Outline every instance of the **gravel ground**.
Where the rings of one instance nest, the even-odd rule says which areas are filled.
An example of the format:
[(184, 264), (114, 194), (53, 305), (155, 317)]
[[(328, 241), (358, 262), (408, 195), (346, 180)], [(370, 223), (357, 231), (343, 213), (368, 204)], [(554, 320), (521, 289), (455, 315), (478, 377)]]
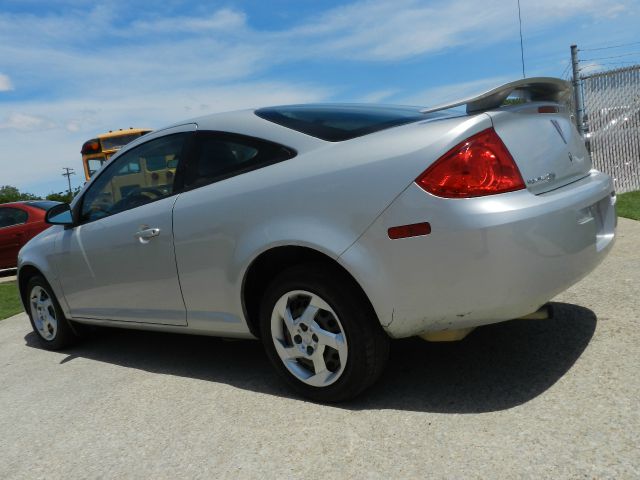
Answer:
[(337, 406), (316, 405), (294, 397), (275, 379), (257, 342), (114, 330), (101, 331), (99, 337), (61, 354), (38, 349), (24, 313), (0, 322), (0, 478), (252, 478), (544, 478), (640, 478), (640, 377), (637, 373), (640, 353), (637, 313), (640, 309), (640, 223), (620, 218), (618, 243), (609, 257), (590, 277), (555, 299), (556, 318), (545, 321), (515, 321), (479, 329), (458, 344), (429, 344), (413, 339), (394, 343), (390, 364), (380, 383), (355, 402)]

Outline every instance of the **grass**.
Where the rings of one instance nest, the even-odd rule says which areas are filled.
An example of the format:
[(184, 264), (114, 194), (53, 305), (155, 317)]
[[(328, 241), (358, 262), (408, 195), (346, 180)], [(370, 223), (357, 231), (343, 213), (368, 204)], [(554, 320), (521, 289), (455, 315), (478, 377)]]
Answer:
[(23, 311), (23, 307), (19, 298), (17, 286), (15, 281), (4, 283), (0, 283), (0, 320), (7, 318)]
[(617, 196), (617, 212), (619, 216), (636, 220), (640, 220), (640, 191), (634, 191), (621, 194)]

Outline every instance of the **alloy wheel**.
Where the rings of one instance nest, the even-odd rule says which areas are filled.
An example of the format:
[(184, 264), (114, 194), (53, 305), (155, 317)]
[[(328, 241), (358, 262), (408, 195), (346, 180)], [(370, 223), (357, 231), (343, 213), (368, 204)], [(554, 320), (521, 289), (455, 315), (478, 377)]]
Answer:
[(271, 333), (273, 342), (278, 355), (291, 374), (304, 383), (316, 387), (325, 387), (337, 381), (344, 371), (348, 356), (348, 345), (342, 324), (332, 307), (318, 295), (302, 290), (295, 290), (285, 294), (275, 303), (271, 317)]
[(56, 336), (58, 325), (55, 308), (52, 300), (48, 292), (40, 286), (34, 286), (30, 294), (30, 305), (31, 315), (36, 328), (41, 337), (48, 341), (53, 340)]

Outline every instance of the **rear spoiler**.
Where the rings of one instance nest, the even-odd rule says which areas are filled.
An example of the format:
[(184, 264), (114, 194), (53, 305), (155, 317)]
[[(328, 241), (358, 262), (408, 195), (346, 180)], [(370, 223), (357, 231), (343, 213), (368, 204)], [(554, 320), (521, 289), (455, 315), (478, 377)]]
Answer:
[(466, 113), (474, 113), (497, 108), (512, 94), (516, 94), (527, 101), (548, 101), (558, 103), (565, 101), (571, 93), (570, 83), (560, 79), (551, 77), (532, 77), (511, 82), (497, 87), (479, 95), (462, 99), (449, 103), (421, 110), (421, 113), (429, 113), (464, 105), (466, 105)]

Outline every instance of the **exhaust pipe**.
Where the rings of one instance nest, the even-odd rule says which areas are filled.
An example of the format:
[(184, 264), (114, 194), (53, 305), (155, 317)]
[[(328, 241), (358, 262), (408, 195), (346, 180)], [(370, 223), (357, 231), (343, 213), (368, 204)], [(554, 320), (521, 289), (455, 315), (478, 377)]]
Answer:
[[(419, 337), (428, 342), (452, 342), (459, 341), (463, 339), (477, 327), (470, 327), (461, 329), (427, 332), (419, 335)], [(524, 316), (516, 318), (516, 320), (545, 320), (553, 318), (553, 309), (551, 304), (547, 303), (534, 312)]]
[(517, 318), (523, 320), (545, 320), (553, 318), (553, 309), (551, 304), (547, 303), (534, 312), (524, 316)]

